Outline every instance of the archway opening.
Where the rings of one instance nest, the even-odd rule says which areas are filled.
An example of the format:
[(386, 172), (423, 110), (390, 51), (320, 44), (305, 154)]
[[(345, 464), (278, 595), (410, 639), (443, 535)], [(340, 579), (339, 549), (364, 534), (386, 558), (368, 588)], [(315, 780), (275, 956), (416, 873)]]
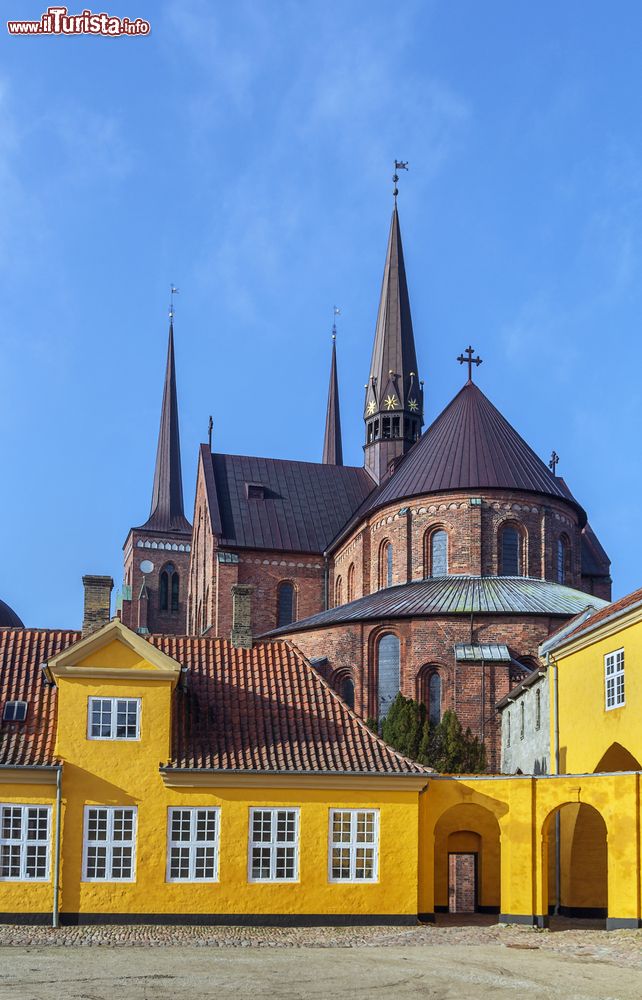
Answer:
[(594, 920), (605, 921), (608, 913), (608, 860), (606, 823), (596, 808), (584, 803), (575, 802), (564, 804), (552, 811), (543, 824), (543, 859), (544, 863), (543, 882), (546, 897), (544, 913), (552, 916), (571, 918), (575, 920)]
[(482, 806), (471, 803), (462, 803), (448, 809), (440, 818), (435, 828), (434, 874), (435, 894), (434, 908), (436, 914), (449, 914), (451, 919), (464, 922), (474, 914), (499, 914), (501, 893), (500, 858), (501, 854), (499, 824), (494, 814)]

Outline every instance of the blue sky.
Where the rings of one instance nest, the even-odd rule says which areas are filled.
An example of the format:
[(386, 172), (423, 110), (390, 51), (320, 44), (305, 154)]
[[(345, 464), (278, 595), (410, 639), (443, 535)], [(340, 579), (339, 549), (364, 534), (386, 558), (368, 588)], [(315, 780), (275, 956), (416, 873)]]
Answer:
[[(149, 510), (166, 347), (168, 286), (177, 283), (176, 342), (186, 502), (191, 515), (198, 443), (206, 439), (208, 414), (214, 414), (214, 450), (316, 460), (321, 453), (333, 303), (341, 307), (338, 344), (345, 459), (361, 463), (362, 411), (391, 207), (392, 160), (406, 159), (399, 204), (419, 361), (431, 420), (462, 385), (463, 371), (453, 360), (470, 341), (485, 360), (475, 377), (484, 391), (546, 461), (555, 447), (564, 474), (612, 557), (615, 596), (642, 584), (640, 571), (642, 254), (641, 5), (636, 2), (379, 2), (151, 2), (120, 0), (94, 9), (152, 21), (149, 38), (2, 38), (0, 66), (0, 296), (0, 429), (5, 469), (0, 501), (3, 536), (0, 594), (29, 625), (75, 627), (80, 622), (83, 572), (110, 573), (120, 583), (123, 539)], [(3, 18), (40, 17), (44, 4), (2, 0)]]

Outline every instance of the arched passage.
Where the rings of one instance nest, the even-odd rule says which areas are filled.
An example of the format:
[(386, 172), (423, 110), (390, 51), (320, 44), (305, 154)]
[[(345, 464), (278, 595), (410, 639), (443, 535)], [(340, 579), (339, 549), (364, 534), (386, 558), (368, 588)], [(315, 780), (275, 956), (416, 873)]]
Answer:
[(474, 803), (461, 803), (450, 808), (441, 816), (435, 827), (435, 912), (468, 913), (478, 912), (499, 913), (501, 888), (500, 867), (500, 832), (497, 818), (490, 810)]
[(543, 845), (543, 863), (544, 913), (580, 918), (606, 919), (608, 910), (608, 869), (607, 828), (603, 818), (595, 807), (581, 802), (568, 802), (553, 810), (545, 820), (542, 831)]

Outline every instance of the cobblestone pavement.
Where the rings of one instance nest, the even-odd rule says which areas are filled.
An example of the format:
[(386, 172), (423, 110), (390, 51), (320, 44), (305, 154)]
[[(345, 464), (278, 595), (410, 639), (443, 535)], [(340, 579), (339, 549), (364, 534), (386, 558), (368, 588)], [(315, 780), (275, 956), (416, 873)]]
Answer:
[(642, 995), (642, 931), (607, 932), (599, 929), (581, 929), (567, 921), (559, 921), (553, 931), (496, 925), (480, 918), (473, 926), (459, 926), (446, 919), (436, 926), (400, 928), (293, 928), (100, 926), (53, 929), (41, 927), (0, 927), (0, 999), (22, 1000), (114, 1000), (169, 1000), (210, 998), (294, 998), (375, 997), (385, 991), (389, 1000), (408, 997), (428, 997), (432, 1000), (472, 1000), (528, 996), (530, 1000), (638, 1000)]

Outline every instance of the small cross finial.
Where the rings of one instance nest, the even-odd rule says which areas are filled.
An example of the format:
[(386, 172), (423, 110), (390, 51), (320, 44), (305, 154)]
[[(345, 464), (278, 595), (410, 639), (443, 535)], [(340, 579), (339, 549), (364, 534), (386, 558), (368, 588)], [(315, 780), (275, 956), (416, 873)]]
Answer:
[(333, 307), (333, 317), (332, 336), (332, 340), (335, 341), (336, 339), (336, 317), (342, 314), (340, 308), (335, 305)]
[(174, 317), (174, 295), (179, 293), (179, 289), (173, 285), (173, 282), (170, 286), (170, 298), (169, 317), (172, 321)]
[(556, 469), (560, 459), (558, 455), (555, 450), (552, 450), (551, 457), (549, 463), (549, 467), (555, 477), (556, 474)]
[(394, 183), (393, 194), (396, 203), (398, 192), (397, 184), (399, 180), (399, 177), (397, 171), (400, 170), (408, 170), (408, 161), (401, 161), (395, 159), (394, 164), (393, 185)]
[[(468, 382), (472, 382), (472, 365), (478, 366), (483, 363), (481, 358), (478, 356), (473, 358), (474, 350), (470, 345), (456, 360), (461, 364), (468, 364)], [(463, 357), (465, 353), (468, 357)]]
[(213, 423), (213, 419), (210, 414), (208, 424), (208, 443), (210, 452), (211, 452), (212, 442)]

